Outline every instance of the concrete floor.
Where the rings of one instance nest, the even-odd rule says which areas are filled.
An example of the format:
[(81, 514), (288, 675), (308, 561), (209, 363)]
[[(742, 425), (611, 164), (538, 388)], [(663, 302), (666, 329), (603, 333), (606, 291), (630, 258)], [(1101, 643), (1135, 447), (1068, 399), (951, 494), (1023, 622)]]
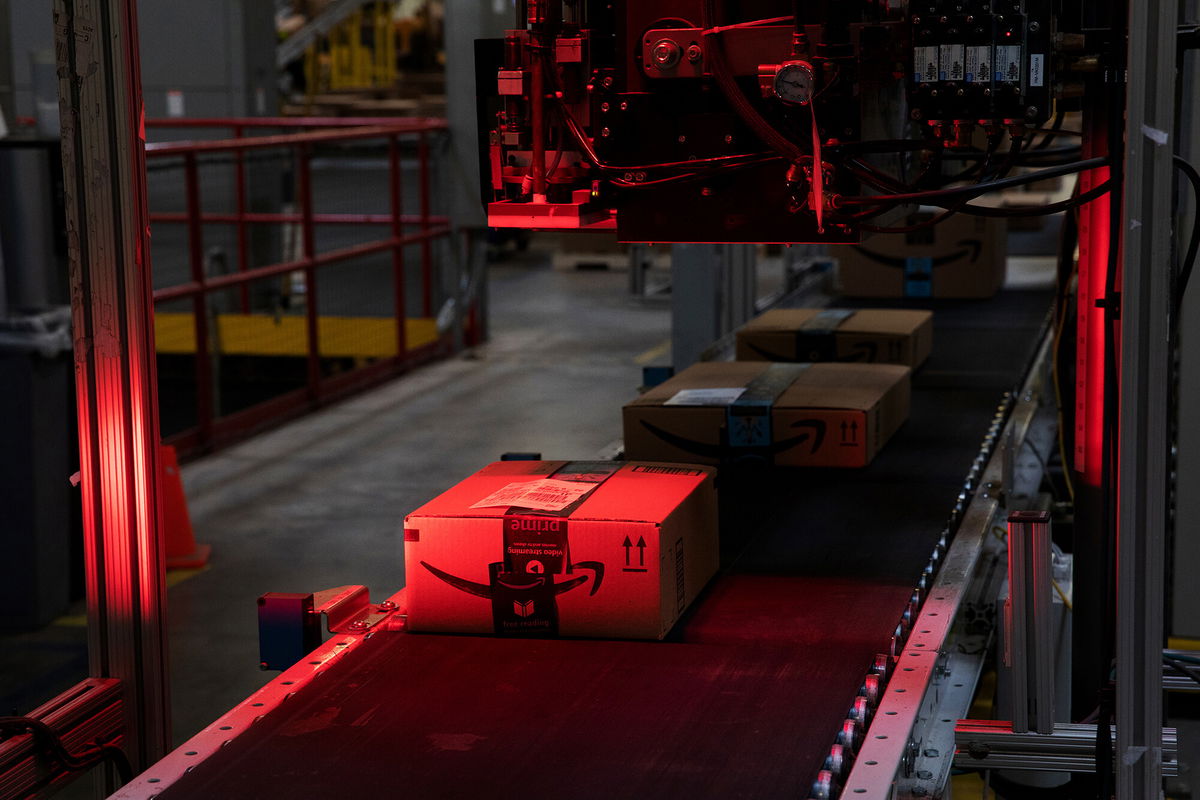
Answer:
[(170, 648), (175, 741), (183, 741), (274, 675), (257, 670), (256, 598), (265, 591), (310, 591), (346, 584), (366, 584), (377, 602), (404, 585), (400, 523), (407, 512), (507, 451), (538, 451), (548, 458), (590, 458), (620, 435), (620, 409), (640, 384), (640, 361), (668, 363), (669, 316), (664, 304), (630, 298), (624, 272), (554, 272), (544, 257), (533, 254), (491, 267), (491, 342), (470, 355), (441, 363), (185, 467), (183, 473), (196, 538), (214, 546), (210, 568), (173, 586), (169, 592)]

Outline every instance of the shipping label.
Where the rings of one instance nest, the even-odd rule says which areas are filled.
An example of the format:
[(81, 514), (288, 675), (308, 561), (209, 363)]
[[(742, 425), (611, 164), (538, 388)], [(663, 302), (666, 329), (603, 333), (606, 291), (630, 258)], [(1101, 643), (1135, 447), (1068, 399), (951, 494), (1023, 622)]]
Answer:
[(547, 478), (531, 481), (511, 483), (472, 505), (471, 508), (506, 507), (514, 507), (551, 512), (560, 511), (573, 504), (595, 487), (596, 483), (586, 483)]
[(738, 399), (745, 391), (746, 387), (729, 387), (727, 388), (706, 388), (681, 390), (662, 404), (666, 406), (710, 406), (721, 407), (729, 405)]

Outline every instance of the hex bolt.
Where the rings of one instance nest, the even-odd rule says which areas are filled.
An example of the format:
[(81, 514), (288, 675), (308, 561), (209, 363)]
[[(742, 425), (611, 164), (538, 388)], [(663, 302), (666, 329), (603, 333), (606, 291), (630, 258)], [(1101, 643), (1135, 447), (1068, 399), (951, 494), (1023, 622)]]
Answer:
[(348, 627), (354, 631), (361, 631), (366, 629), (368, 624), (363, 620), (355, 620), (350, 622)]
[(394, 602), (389, 600), (385, 600), (379, 604), (379, 611), (391, 611), (395, 610), (398, 606)]

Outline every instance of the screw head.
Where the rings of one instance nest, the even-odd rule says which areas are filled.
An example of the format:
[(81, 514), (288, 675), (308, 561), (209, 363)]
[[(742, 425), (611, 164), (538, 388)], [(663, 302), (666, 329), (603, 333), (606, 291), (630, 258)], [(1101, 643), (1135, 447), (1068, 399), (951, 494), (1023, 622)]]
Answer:
[(626, 111), (628, 108), (628, 102), (622, 101), (619, 106), (620, 111)]
[(610, 108), (609, 102), (602, 102), (599, 109), (603, 112), (608, 112)]
[(684, 135), (680, 135), (677, 140), (679, 144), (685, 144), (688, 138)]
[(702, 59), (703, 53), (702, 48), (697, 44), (691, 44), (686, 49), (685, 56), (690, 63), (697, 63)]
[(610, 76), (605, 78), (601, 81), (603, 88), (607, 89), (611, 89), (614, 84), (614, 79)]
[(1029, 29), (1032, 32), (1038, 32), (1040, 29), (1040, 23), (1036, 21), (1030, 22)]
[(1037, 116), (1039, 109), (1035, 106), (1030, 106), (1026, 111), (1026, 116), (1031, 119)]
[(398, 607), (394, 602), (389, 600), (385, 600), (379, 604), (379, 609), (382, 611), (389, 611), (394, 610)]
[(365, 630), (367, 627), (366, 622), (362, 620), (353, 620), (349, 625), (350, 630)]
[(601, 136), (606, 138), (610, 136), (611, 132), (608, 127), (604, 127), (601, 131)]
[(728, 134), (726, 135), (725, 135), (723, 140), (725, 144), (732, 144), (733, 142), (733, 136)]

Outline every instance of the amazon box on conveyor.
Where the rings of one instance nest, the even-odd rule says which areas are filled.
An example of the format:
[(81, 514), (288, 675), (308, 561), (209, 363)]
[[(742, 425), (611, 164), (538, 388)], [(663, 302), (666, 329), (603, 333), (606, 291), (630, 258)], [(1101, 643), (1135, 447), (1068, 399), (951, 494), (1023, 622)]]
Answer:
[(932, 344), (932, 312), (904, 309), (772, 309), (749, 322), (738, 331), (736, 357), (740, 361), (822, 362), (826, 361), (901, 364), (916, 369), (929, 355)]
[(716, 500), (711, 469), (691, 465), (618, 462), (561, 462), (509, 461), (494, 463), (425, 504), (406, 518), (404, 547), (409, 631), (496, 634), (504, 636), (557, 636), (657, 639), (664, 636), (717, 570), (718, 553)]
[[(831, 254), (838, 258), (838, 289), (844, 295), (852, 297), (929, 298), (984, 298), (993, 296), (1004, 283), (1007, 253), (1007, 228), (1004, 220), (958, 214), (936, 225), (903, 234), (877, 234), (863, 240), (860, 245), (831, 246)], [(928, 221), (936, 212), (923, 210), (900, 224), (910, 225)]]
[(901, 365), (833, 363), (708, 362), (696, 364), (626, 405), (623, 410), (625, 455), (629, 459), (719, 464), (762, 459), (777, 466), (860, 467), (867, 465), (909, 415), (911, 369)]

